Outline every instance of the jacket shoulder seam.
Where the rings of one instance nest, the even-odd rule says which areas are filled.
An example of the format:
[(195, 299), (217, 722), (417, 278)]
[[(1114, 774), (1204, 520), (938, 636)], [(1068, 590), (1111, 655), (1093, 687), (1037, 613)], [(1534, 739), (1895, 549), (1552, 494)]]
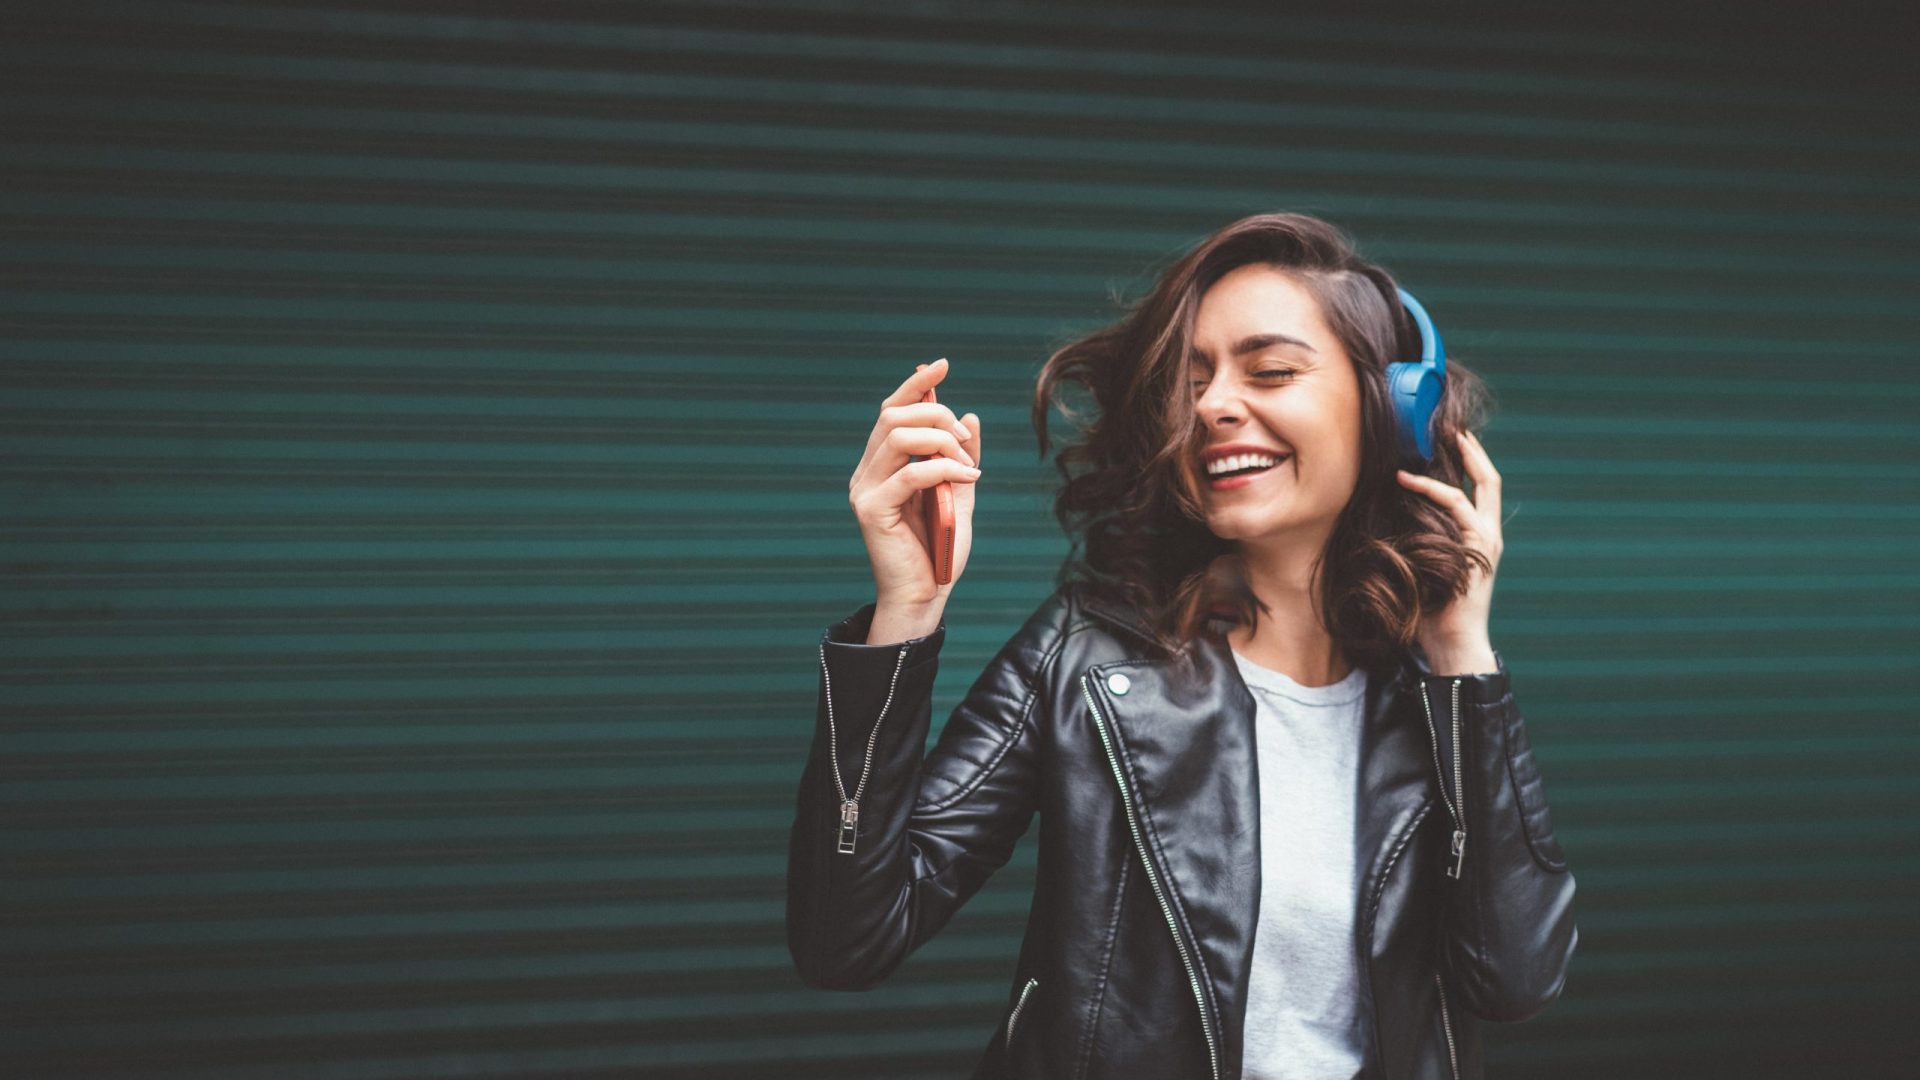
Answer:
[(1568, 865), (1565, 859), (1555, 860), (1549, 858), (1542, 853), (1543, 840), (1537, 837), (1524, 809), (1521, 789), (1516, 770), (1512, 741), (1504, 715), (1501, 727), (1502, 751), (1507, 779), (1530, 855), (1541, 868), (1551, 873), (1559, 874), (1567, 872)]
[(1075, 626), (1069, 626), (1057, 634), (1034, 671), (1021, 706), (1018, 722), (1008, 729), (1008, 735), (995, 749), (991, 757), (958, 785), (954, 791), (937, 800), (922, 804), (917, 808), (926, 812), (935, 812), (949, 808), (975, 790), (995, 772), (1012, 748), (1030, 728), (1029, 720), (1044, 674), (1055, 661)]

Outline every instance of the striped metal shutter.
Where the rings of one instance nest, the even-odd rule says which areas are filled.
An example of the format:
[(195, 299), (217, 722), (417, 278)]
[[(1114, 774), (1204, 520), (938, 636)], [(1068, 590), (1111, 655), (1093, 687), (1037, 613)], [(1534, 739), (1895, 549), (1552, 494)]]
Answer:
[(1580, 894), (1581, 948), (1564, 998), (1536, 1022), (1486, 1031), (1495, 1076), (1889, 1075), (1909, 1066), (1920, 790), (1916, 317), (1916, 100), (1890, 3), (1668, 12), (1645, 2), (1553, 16), (1519, 5), (1403, 20), (1342, 6), (1281, 16), (1266, 5), (783, 2), (382, 4), (14, 4), (0, 36), (0, 551), (5, 569), (0, 739), (5, 1072), (21, 1077), (961, 1077), (998, 1024), (1034, 878), (1032, 843), (878, 994), (834, 995), (800, 987), (783, 943), (784, 841), (811, 722), (820, 629), (872, 597), (844, 486), (882, 395), (922, 361), (953, 359), (947, 402), (983, 415), (986, 470), (975, 560), (949, 612), (935, 723), (1042, 597), (1065, 550), (1025, 412), (1038, 364), (1209, 230), (1256, 210), (1304, 209), (1341, 223), (1416, 292), (1502, 402), (1486, 441), (1505, 477), (1508, 523), (1493, 637), (1512, 667)]

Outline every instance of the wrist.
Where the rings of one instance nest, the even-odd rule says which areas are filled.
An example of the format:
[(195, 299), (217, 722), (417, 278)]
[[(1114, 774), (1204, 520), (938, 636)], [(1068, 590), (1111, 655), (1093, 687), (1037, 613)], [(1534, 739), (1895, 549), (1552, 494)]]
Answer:
[(866, 645), (891, 645), (930, 635), (938, 629), (945, 606), (938, 602), (924, 604), (892, 602), (883, 599), (876, 602), (873, 618), (870, 623)]
[(1498, 662), (1489, 640), (1483, 637), (1432, 643), (1424, 648), (1430, 673), (1439, 676), (1489, 674), (1497, 672)]

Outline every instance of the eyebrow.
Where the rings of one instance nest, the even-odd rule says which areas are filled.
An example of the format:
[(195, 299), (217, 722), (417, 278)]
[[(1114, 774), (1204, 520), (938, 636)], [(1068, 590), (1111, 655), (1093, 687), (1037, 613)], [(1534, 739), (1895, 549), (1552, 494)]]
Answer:
[[(1282, 345), (1293, 345), (1301, 347), (1310, 352), (1318, 352), (1305, 341), (1288, 335), (1276, 333), (1259, 333), (1244, 338), (1230, 348), (1230, 356), (1242, 356)], [(1208, 359), (1199, 349), (1193, 348), (1190, 354), (1191, 358), (1197, 360)]]

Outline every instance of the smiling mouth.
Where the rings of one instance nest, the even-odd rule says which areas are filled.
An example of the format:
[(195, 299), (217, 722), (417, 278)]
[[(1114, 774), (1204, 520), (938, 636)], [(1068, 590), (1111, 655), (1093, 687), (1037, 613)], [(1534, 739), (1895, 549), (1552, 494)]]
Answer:
[(1208, 479), (1218, 479), (1254, 475), (1276, 467), (1285, 461), (1283, 460), (1270, 465), (1258, 465), (1240, 469), (1208, 474)]
[(1203, 473), (1203, 480), (1211, 486), (1216, 486), (1225, 481), (1255, 477), (1285, 464), (1291, 459), (1291, 455), (1281, 456), (1273, 465), (1260, 465), (1219, 473)]

